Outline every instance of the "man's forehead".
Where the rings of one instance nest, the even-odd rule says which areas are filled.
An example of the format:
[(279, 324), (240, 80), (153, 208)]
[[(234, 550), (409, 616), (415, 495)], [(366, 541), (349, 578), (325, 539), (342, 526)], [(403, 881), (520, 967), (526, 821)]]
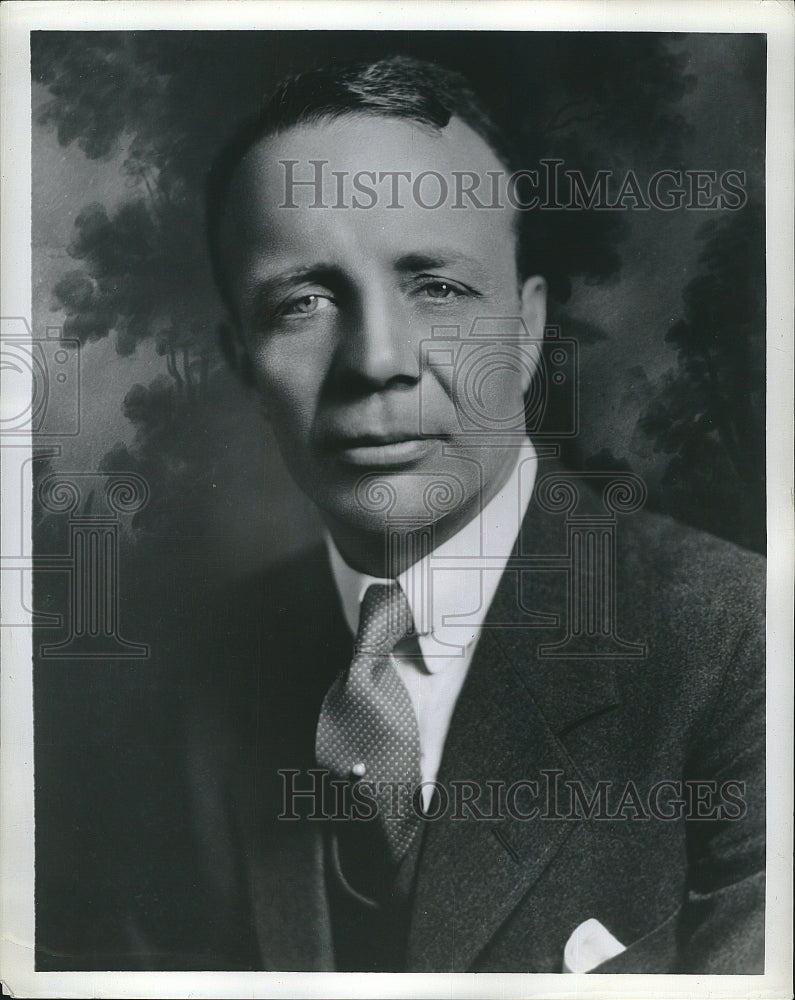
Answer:
[(464, 273), (473, 279), (485, 271), (509, 271), (515, 279), (516, 210), (503, 202), (491, 204), (506, 171), (495, 152), (465, 123), (455, 118), (441, 131), (407, 120), (358, 114), (296, 126), (261, 140), (247, 154), (233, 180), (221, 232), (225, 255), (235, 280), (248, 284), (264, 275), (321, 263), (344, 266), (377, 260), (391, 267), (410, 252), (449, 248), (478, 263)]
[[(340, 209), (355, 201), (361, 211), (385, 208), (395, 212), (407, 207), (410, 201), (431, 212), (438, 201), (439, 208), (457, 205), (460, 212), (488, 200), (488, 189), (497, 190), (504, 184), (508, 171), (491, 146), (462, 120), (454, 116), (442, 130), (414, 120), (356, 112), (299, 124), (259, 140), (245, 155), (230, 185), (230, 203), (243, 191), (248, 197), (256, 190), (266, 204), (318, 206), (317, 185), (322, 183), (324, 204)], [(512, 211), (502, 203), (488, 207), (492, 212)]]

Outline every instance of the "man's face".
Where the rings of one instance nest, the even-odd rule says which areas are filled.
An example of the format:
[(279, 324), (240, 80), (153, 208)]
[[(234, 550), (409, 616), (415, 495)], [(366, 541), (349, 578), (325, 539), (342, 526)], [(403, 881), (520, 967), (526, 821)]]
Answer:
[[(521, 320), (535, 342), (543, 335), (544, 283), (537, 277), (520, 286), (516, 271), (513, 208), (477, 208), (465, 197), (455, 205), (453, 171), (470, 171), (484, 178), (478, 197), (487, 202), (486, 172), (505, 169), (483, 140), (456, 118), (439, 135), (403, 120), (360, 115), (295, 127), (259, 142), (248, 152), (233, 179), (222, 231), (222, 247), (239, 318), (239, 333), (286, 464), (300, 487), (317, 504), (345, 554), (345, 538), (383, 533), (387, 516), (408, 526), (436, 522), (440, 537), (449, 536), (499, 490), (513, 467), (523, 426), (523, 401), (536, 355)], [(436, 171), (448, 180), (449, 197), (438, 209), (422, 207), (439, 199), (439, 181), (427, 177), (416, 200), (411, 183), (425, 171)], [(370, 171), (364, 183), (378, 192), (373, 207), (354, 207), (374, 200), (353, 187), (353, 176)], [(394, 199), (390, 179), (375, 184), (373, 173), (407, 171)], [(477, 319), (499, 335), (485, 340), (470, 334)], [(317, 177), (322, 169), (323, 197), (310, 185), (287, 184)]]

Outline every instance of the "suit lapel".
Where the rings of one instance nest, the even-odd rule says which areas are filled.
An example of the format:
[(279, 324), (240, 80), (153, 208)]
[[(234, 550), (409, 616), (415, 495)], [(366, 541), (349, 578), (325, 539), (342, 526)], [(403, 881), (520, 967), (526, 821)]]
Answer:
[[(568, 581), (561, 570), (525, 571), (510, 562), (494, 598), (450, 727), (437, 781), (449, 790), (454, 782), (476, 783), (481, 789), (503, 788), (502, 806), (497, 818), (452, 820), (453, 802), (444, 818), (428, 824), (418, 868), (407, 949), (407, 968), (413, 971), (468, 970), (519, 902), (531, 892), (577, 824), (552, 818), (522, 819), (534, 806), (552, 812), (545, 789), (575, 778), (589, 784), (564, 746), (565, 731), (617, 703), (615, 679), (610, 662), (547, 660), (538, 657), (538, 646), (560, 637), (547, 625), (550, 614), (565, 623)], [(269, 969), (327, 971), (334, 969), (329, 907), (325, 888), (322, 824), (279, 821), (270, 824), (273, 837), (258, 835), (250, 853), (252, 902), (263, 966)], [(311, 752), (314, 729), (322, 698), (336, 670), (348, 660), (350, 641), (325, 557), (317, 558), (314, 573), (302, 572), (303, 587), (311, 576), (316, 581), (312, 591), (301, 595), (299, 606), (313, 608), (313, 628), (297, 620), (281, 631), (299, 639), (288, 660), (303, 667), (291, 679), (284, 717), (300, 720), (297, 733), (276, 735), (275, 746), (283, 739)], [(564, 519), (546, 512), (532, 500), (517, 550), (520, 555), (553, 555), (565, 550)], [(505, 809), (505, 790), (529, 780), (540, 784), (517, 794), (512, 810)], [(488, 791), (478, 804), (486, 816), (493, 815)], [(306, 769), (315, 763), (298, 752), (295, 765)]]
[[(509, 564), (489, 613), (451, 724), (437, 781), (449, 790), (452, 782), (474, 782), (482, 789), (492, 788), (481, 799), (481, 812), (495, 819), (452, 819), (453, 801), (446, 816), (428, 824), (418, 872), (408, 950), (408, 968), (419, 971), (467, 970), (522, 898), (528, 894), (577, 824), (542, 816), (556, 812), (546, 790), (571, 779), (584, 780), (561, 739), (561, 732), (618, 702), (612, 667), (603, 661), (569, 663), (539, 659), (538, 646), (553, 637), (529, 611), (566, 615), (567, 581), (562, 571), (523, 573)], [(521, 553), (541, 555), (560, 551), (561, 540), (556, 519), (533, 504), (529, 510), (520, 544)], [(538, 782), (538, 790), (524, 786), (508, 809), (505, 790), (525, 781)], [(502, 788), (501, 808), (492, 805), (495, 787)], [(521, 819), (536, 806), (541, 814), (534, 819)]]

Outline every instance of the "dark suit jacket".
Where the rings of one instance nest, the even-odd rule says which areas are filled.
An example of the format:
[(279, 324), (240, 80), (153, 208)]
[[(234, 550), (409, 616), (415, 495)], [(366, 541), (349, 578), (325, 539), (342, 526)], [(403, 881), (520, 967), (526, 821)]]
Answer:
[[(578, 924), (594, 916), (627, 948), (598, 968), (599, 972), (761, 973), (764, 953), (764, 561), (731, 545), (644, 512), (617, 517), (614, 610), (617, 635), (646, 649), (640, 658), (545, 657), (538, 648), (561, 640), (577, 614), (558, 557), (570, 544), (565, 514), (543, 509), (534, 496), (522, 530), (517, 555), (539, 557), (532, 569), (509, 563), (488, 616), (449, 730), (438, 781), (558, 782), (561, 798), (551, 818), (443, 819), (429, 823), (418, 867), (407, 946), (408, 971), (561, 972), (564, 945)], [(186, 779), (192, 791), (184, 825), (191, 831), (176, 867), (184, 876), (179, 917), (138, 937), (143, 966), (333, 971), (332, 937), (323, 874), (322, 821), (277, 821), (282, 783), (275, 770), (312, 768), (316, 719), (327, 686), (350, 658), (351, 644), (322, 547), (237, 590), (229, 604), (212, 608), (212, 629), (223, 641), (211, 670), (191, 675), (186, 742)], [(705, 782), (689, 819), (649, 815), (647, 799), (656, 782)], [(608, 782), (607, 809), (595, 808), (589, 818), (573, 808), (567, 782), (577, 782), (587, 798)], [(579, 516), (605, 513), (596, 498), (580, 501)], [(725, 788), (743, 803), (713, 808)], [(666, 810), (674, 791), (667, 791), (658, 800)], [(533, 803), (518, 798), (523, 813)]]

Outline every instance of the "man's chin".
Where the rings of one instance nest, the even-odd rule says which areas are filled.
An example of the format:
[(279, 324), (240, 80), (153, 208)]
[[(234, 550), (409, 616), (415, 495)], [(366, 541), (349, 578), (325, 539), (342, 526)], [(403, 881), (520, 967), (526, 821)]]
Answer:
[(329, 524), (345, 531), (379, 535), (410, 532), (439, 522), (464, 511), (471, 492), (460, 478), (451, 473), (431, 472), (427, 473), (368, 469), (351, 487), (313, 496), (314, 501)]

